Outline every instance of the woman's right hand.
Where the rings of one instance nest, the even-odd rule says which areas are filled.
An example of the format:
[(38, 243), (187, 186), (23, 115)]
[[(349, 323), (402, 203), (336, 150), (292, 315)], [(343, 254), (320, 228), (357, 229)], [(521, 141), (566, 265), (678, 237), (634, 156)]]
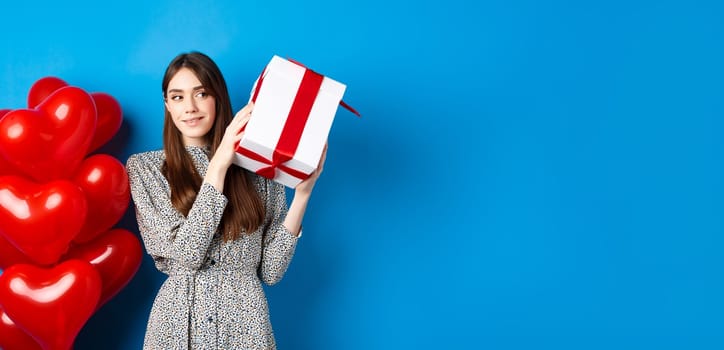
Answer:
[(219, 191), (223, 191), (223, 182), (226, 172), (231, 165), (235, 152), (236, 147), (244, 135), (243, 129), (248, 122), (254, 106), (254, 103), (250, 103), (238, 111), (227, 127), (219, 147), (215, 151), (214, 155), (210, 161), (205, 180), (215, 186)]

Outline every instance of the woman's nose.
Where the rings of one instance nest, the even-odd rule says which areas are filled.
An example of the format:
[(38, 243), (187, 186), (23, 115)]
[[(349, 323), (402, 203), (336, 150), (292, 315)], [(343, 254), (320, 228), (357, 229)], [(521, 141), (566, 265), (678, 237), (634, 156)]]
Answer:
[(186, 114), (187, 113), (193, 113), (197, 111), (196, 103), (193, 98), (188, 98), (186, 99), (185, 100), (185, 105), (184, 105)]

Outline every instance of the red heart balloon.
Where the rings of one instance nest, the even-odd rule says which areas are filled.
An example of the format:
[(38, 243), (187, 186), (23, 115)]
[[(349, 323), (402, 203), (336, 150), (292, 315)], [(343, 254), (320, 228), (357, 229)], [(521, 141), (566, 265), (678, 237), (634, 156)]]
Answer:
[(91, 96), (80, 88), (68, 86), (55, 91), (38, 105), (36, 109), (19, 109), (8, 112), (0, 121), (0, 157), (4, 158), (13, 166), (37, 181), (41, 182), (70, 177), (85, 156), (92, 140), (97, 119), (95, 105)]
[(142, 246), (136, 235), (125, 229), (113, 229), (101, 235), (93, 241), (72, 247), (64, 258), (85, 260), (94, 266), (101, 276), (102, 282), (102, 290), (97, 309), (102, 306), (126, 286), (139, 269), (142, 259)]
[[(0, 152), (0, 176), (7, 175), (15, 174), (16, 172), (14, 170), (13, 166), (6, 160), (2, 156), (2, 152)], [(5, 116), (11, 110), (7, 109), (0, 109), (0, 120), (2, 120), (4, 115)], [(0, 243), (0, 251), (2, 248), (2, 243)], [(2, 254), (0, 254), (0, 259), (2, 259)]]
[[(0, 153), (0, 176), (4, 175), (17, 174), (17, 172), (12, 165), (5, 160)], [(10, 109), (0, 109), (0, 120), (2, 120), (4, 116), (5, 115), (11, 111)]]
[(15, 264), (22, 263), (32, 263), (32, 261), (28, 258), (20, 251), (6, 239), (0, 234), (0, 269), (4, 269), (9, 267)]
[(6, 161), (1, 158), (0, 159), (0, 176), (11, 175), (20, 175), (18, 171)]
[(7, 161), (0, 155), (0, 176), (7, 175), (20, 175), (18, 171)]
[(2, 176), (0, 180), (0, 234), (34, 262), (41, 265), (55, 264), (68, 249), (70, 243), (80, 230), (85, 220), (87, 211), (87, 205), (85, 197), (82, 191), (78, 186), (67, 180), (58, 180), (43, 184), (36, 184), (21, 177), (13, 176)]
[(130, 191), (127, 173), (123, 164), (115, 158), (104, 154), (97, 154), (85, 159), (73, 176), (72, 181), (82, 189), (86, 197), (88, 205), (88, 213), (83, 227), (78, 235), (74, 238), (75, 242), (83, 243), (91, 240), (101, 233), (106, 231), (119, 221), (127, 209), (130, 201)]
[(1, 307), (0, 310), (0, 348), (7, 350), (41, 350), (41, 348), (37, 342), (16, 325), (4, 311)]
[(54, 92), (59, 89), (69, 85), (61, 79), (56, 77), (48, 76), (49, 77), (44, 77), (36, 81), (31, 87), (28, 94), (27, 104), (28, 108), (35, 108), (49, 96)]
[(97, 114), (97, 123), (95, 132), (89, 151), (90, 153), (105, 144), (117, 133), (121, 126), (122, 122), (122, 109), (119, 103), (114, 97), (109, 94), (101, 92), (94, 92), (90, 94), (93, 98), (96, 106)]
[(101, 291), (101, 278), (93, 267), (86, 261), (72, 259), (48, 269), (40, 268), (32, 265), (20, 264), (12, 266), (0, 274), (0, 305), (16, 324), (39, 343), (46, 350), (66, 350), (70, 349), (78, 333), (95, 310)]
[[(108, 142), (119, 130), (122, 123), (122, 109), (118, 101), (112, 95), (102, 92), (93, 92), (91, 95), (96, 105), (97, 119), (96, 130), (88, 152), (92, 152)], [(40, 104), (46, 98), (59, 89), (69, 85), (60, 78), (50, 76), (42, 78), (36, 81), (31, 87), (28, 96), (28, 108), (34, 108)]]

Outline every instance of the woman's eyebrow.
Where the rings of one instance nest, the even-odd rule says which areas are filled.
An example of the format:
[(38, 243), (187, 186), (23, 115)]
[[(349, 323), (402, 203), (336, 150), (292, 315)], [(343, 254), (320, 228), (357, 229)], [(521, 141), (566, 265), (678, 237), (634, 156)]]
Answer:
[[(185, 90), (181, 89), (169, 89), (168, 92), (170, 93), (174, 92), (175, 93), (183, 92)], [(192, 88), (191, 91), (194, 91), (203, 89), (205, 88), (201, 85)]]

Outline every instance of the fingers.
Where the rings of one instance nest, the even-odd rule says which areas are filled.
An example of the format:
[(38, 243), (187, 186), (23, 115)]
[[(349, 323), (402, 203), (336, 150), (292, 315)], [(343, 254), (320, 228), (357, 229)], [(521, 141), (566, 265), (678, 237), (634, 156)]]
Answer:
[(251, 102), (245, 106), (240, 110), (237, 112), (234, 119), (236, 120), (236, 119), (241, 117), (250, 115), (253, 109), (255, 103)]
[(237, 134), (243, 132), (246, 125), (250, 119), (254, 104), (250, 103), (243, 108), (237, 112), (232, 121), (229, 125), (229, 127), (235, 130)]
[(232, 142), (235, 147), (239, 144), (244, 135), (244, 133), (245, 132), (241, 131), (236, 134), (232, 136)]
[(232, 122), (237, 122), (245, 118), (248, 119), (251, 115), (250, 111), (248, 111), (240, 110), (240, 111), (236, 113), (236, 114), (232, 120)]
[(326, 141), (325, 144), (321, 158), (317, 168), (317, 172), (320, 173), (322, 172), (326, 158), (327, 154), (328, 144)]
[(250, 119), (251, 116), (252, 115), (249, 114), (242, 116), (234, 119), (234, 120), (230, 126), (233, 125), (233, 128), (236, 132), (236, 134), (240, 134), (243, 133), (247, 124)]

